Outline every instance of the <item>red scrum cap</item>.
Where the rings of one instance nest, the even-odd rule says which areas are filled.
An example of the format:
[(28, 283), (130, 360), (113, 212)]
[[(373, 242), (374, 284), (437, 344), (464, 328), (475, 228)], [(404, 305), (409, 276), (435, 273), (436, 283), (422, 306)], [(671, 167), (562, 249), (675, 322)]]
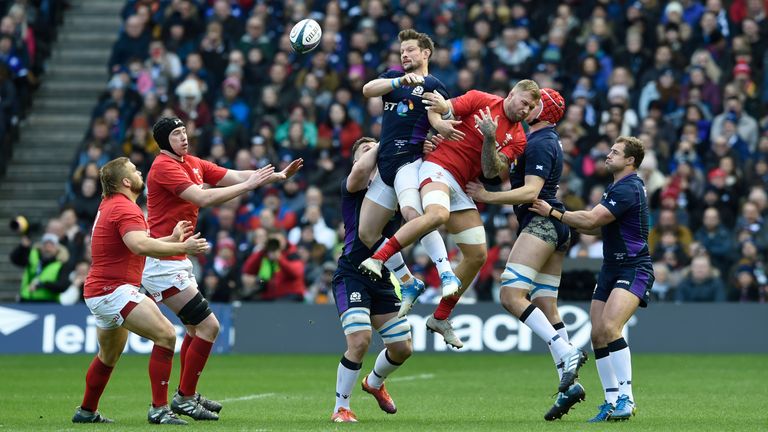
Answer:
[(551, 124), (556, 124), (563, 116), (565, 109), (565, 103), (563, 97), (556, 90), (549, 88), (543, 88), (540, 90), (541, 96), (541, 102), (543, 106), (539, 115), (537, 116), (537, 120), (549, 122)]

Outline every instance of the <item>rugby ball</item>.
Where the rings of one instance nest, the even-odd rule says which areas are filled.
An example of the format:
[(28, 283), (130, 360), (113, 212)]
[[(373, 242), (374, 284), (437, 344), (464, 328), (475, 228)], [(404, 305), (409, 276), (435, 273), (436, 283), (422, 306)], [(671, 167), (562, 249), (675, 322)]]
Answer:
[(314, 19), (303, 19), (293, 26), (289, 35), (291, 47), (296, 53), (303, 54), (309, 52), (317, 47), (321, 40), (322, 34), (322, 30), (319, 24)]

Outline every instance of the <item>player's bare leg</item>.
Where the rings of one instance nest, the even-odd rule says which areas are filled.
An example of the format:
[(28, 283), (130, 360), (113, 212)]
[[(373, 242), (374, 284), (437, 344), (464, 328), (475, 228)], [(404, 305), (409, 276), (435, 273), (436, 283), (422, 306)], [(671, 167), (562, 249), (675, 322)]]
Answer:
[(436, 182), (432, 182), (422, 187), (421, 194), (425, 210), (424, 214), (408, 222), (401, 227), (394, 236), (390, 238), (386, 245), (379, 250), (370, 258), (364, 261), (359, 267), (360, 271), (373, 278), (381, 278), (381, 268), (384, 262), (403, 248), (413, 243), (427, 233), (436, 229), (448, 221), (450, 214), (449, 209), (450, 205), (434, 204), (429, 201), (430, 192), (440, 192), (449, 198), (449, 190), (447, 185)]
[(193, 327), (194, 335), (185, 357), (180, 384), (171, 404), (171, 408), (178, 414), (188, 415), (196, 420), (218, 420), (217, 410), (221, 410), (221, 404), (204, 398), (196, 391), (197, 383), (206, 363), (220, 328), (218, 320), (210, 310), (207, 302), (200, 294), (196, 286), (192, 285), (170, 297), (164, 299), (163, 303), (171, 309), (185, 324), (189, 332), (189, 327)]
[(165, 424), (184, 425), (188, 423), (180, 418), (168, 406), (168, 385), (172, 368), (176, 338), (175, 329), (171, 322), (162, 314), (156, 304), (148, 300), (139, 303), (128, 316), (123, 325), (126, 329), (138, 335), (152, 340), (155, 344), (150, 358), (149, 373), (153, 397), (148, 414), (148, 422), (156, 424)]
[(559, 335), (542, 311), (527, 300), (526, 296), (533, 287), (534, 281), (541, 269), (554, 251), (555, 246), (531, 234), (523, 232), (518, 238), (510, 254), (505, 271), (502, 275), (501, 302), (504, 307), (529, 327), (547, 344), (557, 357), (564, 363), (562, 376), (558, 390), (563, 393), (573, 384), (581, 367), (586, 362), (587, 356), (585, 352), (572, 346)]
[(456, 268), (456, 276), (460, 281), (460, 287), (456, 294), (443, 297), (435, 311), (427, 320), (426, 325), (429, 331), (440, 333), (443, 337), (446, 343), (457, 348), (463, 347), (463, 343), (455, 333), (448, 318), (458, 302), (461, 296), (469, 287), (487, 258), (487, 249), (484, 229), (478, 212), (473, 209), (452, 212), (446, 228), (453, 236), (462, 253), (462, 259)]
[(395, 403), (385, 387), (385, 379), (396, 371), (412, 354), (413, 350), (411, 340), (409, 322), (404, 318), (398, 317), (396, 313), (390, 313), (371, 316), (371, 324), (376, 328), (385, 344), (385, 349), (380, 352), (370, 373), (363, 378), (362, 389), (373, 396), (382, 410), (389, 414), (394, 414), (397, 410)]

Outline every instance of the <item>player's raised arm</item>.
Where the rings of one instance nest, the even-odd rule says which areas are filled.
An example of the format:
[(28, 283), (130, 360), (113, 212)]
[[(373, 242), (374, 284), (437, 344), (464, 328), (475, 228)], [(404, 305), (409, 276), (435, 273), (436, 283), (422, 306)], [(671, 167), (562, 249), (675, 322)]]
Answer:
[(186, 188), (179, 196), (183, 199), (201, 207), (207, 207), (221, 204), (234, 198), (248, 191), (253, 190), (266, 183), (274, 172), (274, 168), (270, 165), (261, 169), (252, 172), (245, 181), (231, 185), (230, 186), (204, 189), (197, 185), (192, 185)]
[(353, 193), (361, 190), (367, 188), (371, 174), (376, 166), (377, 157), (379, 142), (365, 142), (359, 145), (362, 147), (363, 155), (355, 161), (346, 182), (346, 187), (348, 192)]
[(152, 238), (143, 230), (136, 230), (127, 232), (123, 236), (123, 241), (130, 250), (135, 254), (144, 256), (159, 257), (171, 256), (183, 254), (189, 254), (193, 255), (206, 252), (210, 247), (206, 239), (200, 237), (199, 233), (189, 237), (185, 242), (167, 242)]
[(492, 117), (489, 106), (484, 109), (480, 110), (480, 115), (473, 115), (478, 128), (484, 137), (483, 141), (482, 150), (481, 163), (483, 175), (488, 178), (492, 178), (497, 176), (507, 168), (509, 163), (507, 157), (497, 151), (496, 132), (498, 125), (498, 116)]

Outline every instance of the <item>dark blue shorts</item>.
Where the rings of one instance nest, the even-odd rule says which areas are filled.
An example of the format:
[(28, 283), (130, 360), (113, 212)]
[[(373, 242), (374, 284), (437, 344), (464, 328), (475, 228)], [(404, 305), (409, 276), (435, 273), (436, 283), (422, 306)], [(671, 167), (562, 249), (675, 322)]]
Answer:
[(400, 300), (396, 294), (395, 288), (389, 280), (389, 274), (385, 273), (385, 278), (380, 281), (375, 281), (359, 272), (346, 258), (339, 258), (339, 265), (334, 275), (332, 283), (333, 293), (339, 316), (349, 309), (355, 307), (362, 307), (370, 310), (370, 315), (381, 315), (399, 311), (400, 305)]
[(625, 289), (629, 291), (640, 299), (640, 307), (646, 307), (650, 299), (649, 294), (655, 280), (652, 264), (647, 263), (633, 265), (627, 264), (619, 266), (615, 265), (603, 265), (599, 274), (597, 284), (592, 299), (606, 302), (611, 292), (614, 288), (621, 289)]
[(387, 186), (394, 187), (394, 183), (397, 172), (401, 167), (417, 160), (423, 156), (420, 154), (403, 154), (405, 155), (391, 156), (382, 156), (380, 155), (377, 161), (377, 167), (379, 171), (379, 174), (384, 182)]

